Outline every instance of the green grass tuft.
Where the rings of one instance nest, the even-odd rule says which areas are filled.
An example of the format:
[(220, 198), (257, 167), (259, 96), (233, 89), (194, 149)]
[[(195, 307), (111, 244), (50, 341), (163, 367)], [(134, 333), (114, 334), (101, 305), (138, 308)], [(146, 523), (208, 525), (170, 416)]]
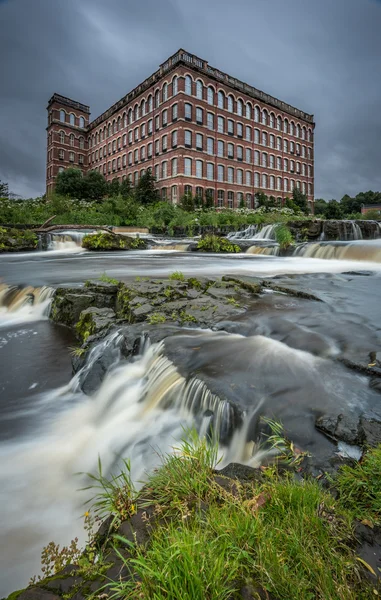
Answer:
[(185, 277), (183, 273), (179, 271), (175, 271), (169, 275), (169, 279), (171, 280), (184, 281), (185, 279)]

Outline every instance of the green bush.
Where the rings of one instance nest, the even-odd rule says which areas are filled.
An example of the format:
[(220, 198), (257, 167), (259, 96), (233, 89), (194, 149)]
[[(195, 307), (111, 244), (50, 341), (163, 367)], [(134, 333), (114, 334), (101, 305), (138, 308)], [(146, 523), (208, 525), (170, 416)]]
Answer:
[(99, 232), (95, 234), (89, 234), (84, 237), (82, 241), (82, 247), (89, 250), (100, 251), (128, 250), (139, 249), (146, 249), (146, 242), (139, 238), (133, 238), (116, 235), (112, 233), (103, 232)]
[(275, 236), (276, 240), (280, 247), (280, 248), (285, 249), (294, 243), (294, 240), (290, 230), (285, 223), (283, 223), (276, 226), (275, 231)]
[(241, 252), (240, 247), (232, 242), (226, 238), (219, 237), (211, 234), (207, 234), (197, 243), (197, 249), (205, 252), (224, 253), (237, 253)]

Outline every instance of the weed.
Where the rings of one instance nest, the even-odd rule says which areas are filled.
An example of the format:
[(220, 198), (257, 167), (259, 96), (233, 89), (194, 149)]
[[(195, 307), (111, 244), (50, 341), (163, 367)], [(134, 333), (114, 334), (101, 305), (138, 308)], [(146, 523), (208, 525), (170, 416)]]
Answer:
[(106, 272), (104, 272), (99, 278), (99, 280), (103, 282), (112, 284), (117, 285), (120, 283), (117, 279), (113, 278), (107, 276)]
[(86, 352), (86, 348), (80, 347), (69, 347), (70, 353), (73, 357), (77, 357), (79, 358), (83, 356)]
[(226, 299), (227, 302), (232, 305), (239, 308), (241, 306), (237, 300), (235, 298), (231, 297)]
[(241, 252), (240, 247), (232, 242), (226, 238), (219, 237), (211, 234), (207, 234), (199, 241), (197, 245), (197, 249), (205, 252), (228, 253), (237, 253)]
[(151, 324), (157, 324), (164, 323), (166, 322), (166, 318), (163, 314), (157, 313), (152, 313), (148, 318), (148, 323)]
[(184, 281), (185, 279), (185, 277), (183, 273), (179, 271), (175, 271), (169, 275), (169, 279), (172, 280)]

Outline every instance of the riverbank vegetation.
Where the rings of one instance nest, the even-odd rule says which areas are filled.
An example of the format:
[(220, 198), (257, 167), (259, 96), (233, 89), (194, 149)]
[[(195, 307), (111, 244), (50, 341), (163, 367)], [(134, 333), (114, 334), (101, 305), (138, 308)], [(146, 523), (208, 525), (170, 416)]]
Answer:
[[(381, 516), (379, 506), (370, 514), (366, 507), (354, 511), (350, 490), (361, 472), (361, 487), (366, 496), (373, 491), (375, 469), (381, 469), (380, 448), (369, 451), (362, 462), (353, 468), (351, 474), (344, 466), (331, 485), (337, 490), (336, 499), (316, 481), (298, 476), (303, 460), (294, 446), (279, 434), (279, 427), (277, 426), (277, 448), (281, 450), (279, 461), (258, 470), (234, 464), (217, 472), (218, 460), (217, 447), (191, 433), (174, 454), (162, 456), (162, 466), (151, 474), (140, 492), (135, 491), (131, 480), (129, 463), (125, 460), (120, 474), (105, 478), (99, 462), (99, 473), (91, 475), (93, 498), (85, 515), (85, 529), (107, 517), (99, 533), (91, 535), (83, 554), (79, 553), (77, 541), (62, 549), (52, 542), (42, 552), (44, 570), (49, 576), (36, 584), (46, 590), (65, 590), (64, 599), (111, 597), (127, 599), (188, 600), (230, 600), (242, 598), (284, 600), (366, 600), (379, 597), (381, 589), (373, 568), (358, 555), (359, 548), (354, 535), (355, 516), (373, 528)], [(33, 597), (35, 587), (28, 590), (28, 599)]]

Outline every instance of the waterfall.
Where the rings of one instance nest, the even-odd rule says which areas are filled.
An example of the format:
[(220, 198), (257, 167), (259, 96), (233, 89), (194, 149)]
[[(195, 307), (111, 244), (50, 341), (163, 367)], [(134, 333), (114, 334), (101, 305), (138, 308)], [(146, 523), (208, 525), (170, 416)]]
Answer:
[(93, 233), (92, 231), (76, 230), (68, 230), (66, 231), (61, 231), (53, 232), (46, 234), (47, 238), (47, 249), (50, 251), (82, 252), (82, 241), (83, 237), (89, 233)]
[(301, 244), (294, 250), (294, 256), (300, 256), (306, 258), (330, 259), (354, 261), (364, 261), (381, 263), (381, 242), (371, 240), (361, 241), (308, 243)]
[(228, 239), (253, 239), (258, 230), (258, 225), (251, 225), (246, 228), (246, 229), (234, 232), (229, 233), (227, 236)]
[(252, 245), (254, 246), (250, 246), (246, 251), (246, 254), (264, 255), (279, 256), (280, 249), (279, 245), (268, 246), (264, 246)]
[(275, 231), (278, 224), (271, 224), (263, 226), (258, 232), (258, 225), (251, 225), (243, 230), (228, 234), (228, 238), (233, 240), (236, 239), (258, 239), (262, 240), (265, 239), (276, 240)]
[(30, 286), (25, 287), (11, 286), (4, 284), (0, 284), (0, 327), (6, 325), (24, 322), (39, 320), (48, 318), (49, 314), (52, 297), (55, 289), (45, 286), (37, 288)]

